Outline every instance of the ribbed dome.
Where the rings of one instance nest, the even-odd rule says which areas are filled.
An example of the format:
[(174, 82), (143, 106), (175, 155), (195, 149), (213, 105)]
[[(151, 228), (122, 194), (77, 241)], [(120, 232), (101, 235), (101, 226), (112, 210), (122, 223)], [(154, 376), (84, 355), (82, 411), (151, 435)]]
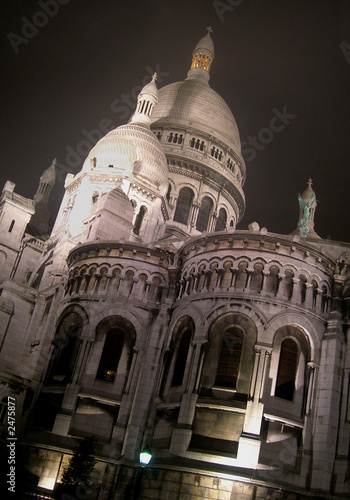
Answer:
[(223, 99), (207, 84), (201, 81), (194, 79), (188, 79), (184, 81), (173, 83), (164, 87), (159, 90), (158, 103), (155, 108), (152, 115), (152, 121), (153, 127), (162, 126), (179, 126), (190, 127), (209, 134), (220, 140), (240, 154), (241, 152), (241, 147), (238, 129), (234, 118), (229, 108)]
[(154, 184), (158, 185), (167, 181), (168, 172), (166, 158), (163, 152), (162, 147), (153, 133), (147, 127), (132, 123), (120, 126), (111, 131), (100, 140), (96, 144), (85, 161), (83, 168), (85, 171), (106, 169), (110, 172), (117, 172), (122, 176), (130, 176), (134, 174), (141, 176)]

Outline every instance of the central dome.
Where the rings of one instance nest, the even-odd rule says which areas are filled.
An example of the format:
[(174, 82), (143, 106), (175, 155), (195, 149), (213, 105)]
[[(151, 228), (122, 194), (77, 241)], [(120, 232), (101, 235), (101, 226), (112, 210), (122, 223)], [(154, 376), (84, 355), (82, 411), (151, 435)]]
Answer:
[(223, 142), (237, 153), (241, 154), (241, 147), (239, 134), (236, 122), (231, 111), (225, 102), (218, 93), (211, 89), (207, 83), (197, 79), (188, 78), (186, 80), (168, 85), (159, 90), (158, 103), (153, 112), (152, 117), (152, 127), (177, 126), (188, 128), (189, 126), (200, 131), (208, 134)]

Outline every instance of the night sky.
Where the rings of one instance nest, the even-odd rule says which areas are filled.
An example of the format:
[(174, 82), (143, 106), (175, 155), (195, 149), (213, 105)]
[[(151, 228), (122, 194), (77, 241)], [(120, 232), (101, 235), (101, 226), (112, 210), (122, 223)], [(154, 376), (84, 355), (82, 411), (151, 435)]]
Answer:
[[(216, 56), (211, 69), (211, 87), (223, 97), (233, 112), (243, 141), (248, 142), (250, 137), (258, 137), (258, 148), (246, 145), (247, 179), (244, 188), (246, 196), (246, 212), (237, 229), (246, 229), (253, 220), (274, 233), (288, 234), (296, 228), (298, 217), (298, 192), (303, 193), (311, 176), (318, 203), (315, 219), (315, 230), (321, 237), (349, 242), (350, 93), (350, 2), (333, 0), (226, 0), (220, 1), (184, 0), (61, 0), (58, 11), (47, 19), (38, 13), (50, 0), (35, 1), (1, 0), (1, 137), (1, 186), (8, 179), (16, 183), (16, 192), (33, 198), (41, 172), (57, 157), (60, 165), (67, 165), (67, 151), (77, 150), (76, 163), (82, 166), (87, 131), (99, 128), (102, 119), (108, 119), (116, 126), (126, 122), (132, 112), (133, 97), (146, 75), (156, 70), (160, 75), (159, 87), (185, 78), (191, 62), (192, 52), (199, 39), (205, 35), (207, 26), (212, 26)], [(280, 132), (266, 132), (276, 111), (284, 111), (293, 116)], [(52, 211), (58, 208), (63, 192), (63, 184), (60, 180), (52, 195)], [(43, 25), (31, 32), (29, 22)], [(262, 145), (259, 136), (268, 141)]]

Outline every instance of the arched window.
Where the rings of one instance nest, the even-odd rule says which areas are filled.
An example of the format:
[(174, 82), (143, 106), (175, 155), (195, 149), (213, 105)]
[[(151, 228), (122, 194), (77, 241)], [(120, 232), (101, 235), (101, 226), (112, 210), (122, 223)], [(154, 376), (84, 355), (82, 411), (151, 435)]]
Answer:
[(259, 263), (258, 263), (254, 265), (254, 271), (252, 275), (250, 286), (250, 289), (253, 290), (260, 291), (262, 286), (262, 282), (263, 276), (262, 272), (263, 270), (263, 265)]
[(235, 288), (241, 289), (240, 288), (244, 289), (246, 287), (248, 274), (246, 270), (248, 266), (249, 265), (245, 262), (241, 262), (239, 265), (235, 282)]
[(279, 364), (276, 385), (275, 396), (291, 401), (293, 401), (295, 386), (295, 382), (299, 349), (297, 344), (292, 338), (286, 338), (281, 344)]
[[(92, 356), (93, 363), (88, 370), (93, 370), (96, 375), (94, 384), (96, 388), (107, 391), (112, 389), (114, 394), (121, 395), (125, 388), (129, 376), (131, 363), (133, 358), (133, 348), (135, 344), (136, 336), (136, 332), (132, 324), (126, 319), (120, 316), (110, 316), (101, 321), (96, 329), (96, 341), (94, 345), (94, 356)], [(96, 356), (99, 361), (97, 364), (96, 360)]]
[(212, 200), (208, 197), (207, 196), (202, 199), (202, 200), (197, 219), (196, 229), (201, 232), (206, 231), (208, 226), (209, 218), (212, 210), (213, 204)]
[(195, 326), (191, 317), (185, 316), (178, 320), (173, 330), (169, 354), (164, 359), (163, 381), (161, 382), (160, 394), (178, 395), (184, 388), (186, 373), (187, 361), (191, 340), (194, 336)]
[(187, 328), (182, 335), (178, 346), (176, 360), (172, 379), (171, 386), (182, 386), (184, 376), (190, 343), (192, 333), (190, 329)]
[(279, 270), (277, 266), (272, 265), (269, 270), (269, 273), (267, 277), (266, 287), (266, 291), (275, 294), (277, 290), (278, 278), (278, 276)]
[(219, 211), (219, 212), (215, 227), (215, 231), (221, 231), (225, 230), (227, 221), (227, 213), (225, 209), (223, 208), (222, 207)]
[(166, 198), (169, 203), (170, 200), (171, 188), (171, 184), (169, 183), (168, 189), (166, 194)]
[(183, 187), (180, 191), (173, 220), (180, 223), (187, 225), (188, 221), (189, 214), (193, 199), (194, 195), (192, 190), (187, 187)]
[(136, 217), (134, 226), (133, 230), (134, 234), (139, 235), (139, 234), (144, 217), (147, 211), (147, 209), (143, 204), (140, 208), (138, 215)]
[(117, 372), (119, 362), (122, 352), (124, 344), (124, 332), (118, 328), (113, 328), (107, 332), (103, 349), (96, 377), (97, 379), (102, 380), (113, 383)]
[(66, 384), (70, 382), (72, 377), (79, 351), (80, 343), (80, 335), (82, 328), (82, 318), (76, 313), (71, 313), (62, 320), (57, 330), (53, 343), (54, 349), (48, 376), (48, 382), (62, 384)]
[(215, 385), (221, 387), (236, 388), (239, 371), (241, 357), (243, 344), (243, 333), (238, 327), (232, 326), (226, 330), (222, 337), (222, 339), (219, 357), (218, 365), (216, 373)]
[(215, 320), (210, 327), (208, 338), (208, 343), (205, 354), (199, 391), (200, 395), (225, 399), (235, 397), (234, 392), (242, 394), (248, 395), (251, 383), (255, 354), (254, 347), (256, 343), (257, 335), (257, 329), (255, 323), (249, 317), (244, 314), (238, 313), (226, 313)]

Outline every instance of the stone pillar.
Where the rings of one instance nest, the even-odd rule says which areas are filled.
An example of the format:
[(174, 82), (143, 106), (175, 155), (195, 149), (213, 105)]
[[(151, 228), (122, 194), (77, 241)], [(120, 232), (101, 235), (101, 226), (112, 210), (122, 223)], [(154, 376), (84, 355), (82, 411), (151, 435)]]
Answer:
[(248, 275), (245, 287), (246, 289), (250, 289), (251, 282), (254, 270), (250, 269), (246, 269), (247, 275)]
[(314, 394), (316, 378), (316, 371), (317, 365), (313, 362), (308, 362), (307, 367), (306, 375), (307, 389), (305, 400), (305, 408), (304, 410), (305, 416), (310, 416), (313, 409), (314, 401)]
[(313, 304), (313, 289), (312, 284), (306, 283), (306, 287), (305, 302), (305, 306), (309, 309), (311, 309)]
[(262, 280), (261, 293), (265, 293), (266, 292), (267, 278), (269, 274), (268, 272), (264, 272), (263, 270), (262, 274), (263, 276)]
[(217, 219), (217, 215), (215, 211), (214, 211), (210, 219), (210, 223), (208, 225), (208, 231), (210, 232), (214, 232), (216, 224)]
[(203, 346), (207, 343), (207, 339), (201, 339), (192, 343), (192, 349), (190, 365), (191, 367), (188, 377), (187, 387), (186, 391), (183, 395), (181, 402), (177, 425), (174, 429), (172, 435), (170, 447), (170, 451), (178, 455), (184, 455), (188, 448), (193, 432), (191, 428), (195, 413), (195, 407), (198, 397), (198, 389), (202, 366), (203, 366), (204, 353)]
[(235, 284), (238, 272), (238, 269), (231, 269), (232, 274), (232, 278), (231, 283), (229, 289), (229, 291), (234, 291), (235, 289)]
[(206, 288), (207, 291), (209, 291), (209, 287), (211, 279), (212, 272), (211, 270), (207, 270), (206, 272), (205, 270), (206, 280), (205, 284), (203, 288)]
[(192, 208), (190, 211), (189, 217), (190, 223), (191, 228), (193, 228), (195, 226), (199, 209), (200, 205), (197, 203), (193, 203)]
[(242, 434), (239, 440), (239, 444), (237, 458), (241, 465), (253, 467), (258, 463), (261, 443), (260, 440), (260, 433), (264, 407), (262, 401), (266, 376), (270, 361), (271, 350), (261, 346), (256, 346), (255, 357), (250, 393), (250, 399), (248, 400)]
[(323, 290), (319, 288), (317, 288), (316, 291), (316, 301), (315, 306), (314, 306), (317, 312), (322, 312), (322, 302)]
[(277, 296), (279, 292), (280, 286), (281, 280), (282, 282), (283, 276), (279, 273), (278, 272), (277, 279), (276, 287), (274, 295)]
[(292, 291), (291, 300), (293, 304), (301, 305), (301, 294), (299, 288), (299, 286), (300, 280), (296, 278), (292, 278)]
[(311, 472), (311, 488), (326, 492), (330, 491), (333, 478), (332, 474), (336, 452), (336, 448), (338, 439), (339, 423), (339, 408), (342, 386), (345, 343), (342, 328), (342, 319), (341, 314), (337, 311), (331, 311), (327, 325), (327, 329), (323, 337), (321, 351), (320, 371), (319, 372), (317, 394), (317, 406), (316, 410), (317, 416), (315, 423), (313, 435), (313, 456)]
[(214, 290), (215, 291), (221, 291), (221, 285), (225, 272), (226, 271), (222, 268), (218, 268), (217, 270), (216, 268), (217, 275), (218, 275), (216, 283)]
[(133, 400), (130, 414), (123, 444), (122, 454), (125, 458), (125, 460), (138, 461), (138, 455), (142, 444), (145, 427), (148, 414), (153, 404), (153, 399), (155, 396), (156, 384), (161, 354), (161, 348), (167, 331), (167, 327), (169, 319), (169, 308), (168, 304), (164, 304), (160, 309), (158, 315), (151, 324), (143, 355), (137, 357), (137, 367), (135, 361), (135, 366), (132, 384), (136, 383), (135, 393), (129, 395), (129, 400)]

